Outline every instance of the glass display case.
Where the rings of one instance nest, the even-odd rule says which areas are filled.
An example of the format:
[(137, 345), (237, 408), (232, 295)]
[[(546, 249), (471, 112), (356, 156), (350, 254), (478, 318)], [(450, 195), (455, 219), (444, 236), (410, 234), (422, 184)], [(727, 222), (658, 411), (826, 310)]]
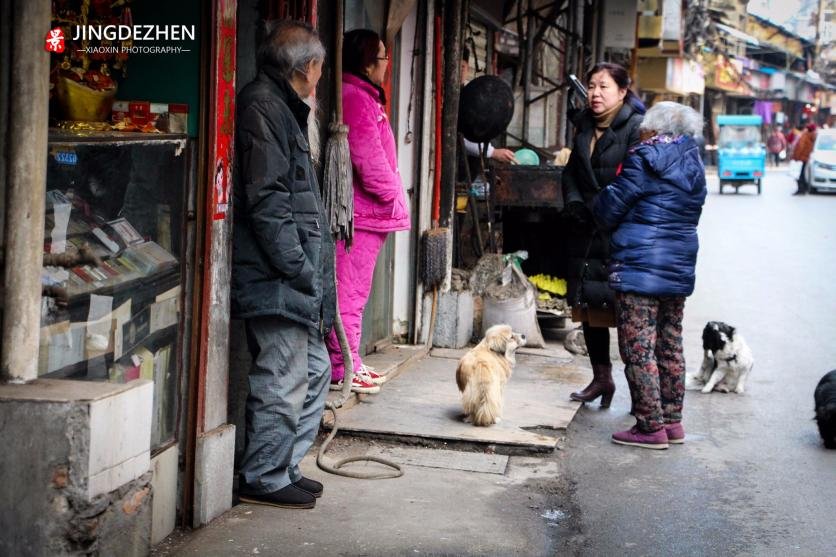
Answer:
[(174, 438), (177, 419), (178, 388), (182, 356), (181, 343), (184, 209), (187, 191), (187, 139), (186, 135), (106, 132), (87, 133), (52, 130), (49, 136), (39, 370), (40, 376), (99, 381), (125, 382), (141, 378), (154, 380), (152, 447), (159, 447)]

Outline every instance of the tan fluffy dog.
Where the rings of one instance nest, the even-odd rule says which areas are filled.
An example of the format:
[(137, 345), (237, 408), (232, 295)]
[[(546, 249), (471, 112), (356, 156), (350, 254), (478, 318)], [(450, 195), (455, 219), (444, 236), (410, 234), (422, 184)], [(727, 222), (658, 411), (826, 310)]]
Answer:
[(525, 344), (525, 336), (514, 332), (509, 325), (496, 325), (488, 329), (483, 340), (460, 360), (456, 375), (457, 386), (462, 393), (462, 402), (466, 421), (476, 426), (488, 426), (501, 421), (502, 411), (502, 399), (504, 386), (510, 377), (515, 363), (515, 350)]

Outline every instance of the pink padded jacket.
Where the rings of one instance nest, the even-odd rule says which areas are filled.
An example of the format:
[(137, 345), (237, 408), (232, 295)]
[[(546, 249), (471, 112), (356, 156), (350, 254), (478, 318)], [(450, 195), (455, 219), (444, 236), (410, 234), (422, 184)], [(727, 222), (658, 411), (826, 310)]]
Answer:
[(345, 123), (349, 126), (348, 139), (353, 170), (355, 228), (379, 232), (390, 232), (410, 229), (410, 216), (398, 167), (395, 140), (384, 106), (378, 101), (378, 93), (371, 84), (349, 73), (343, 73), (343, 102)]

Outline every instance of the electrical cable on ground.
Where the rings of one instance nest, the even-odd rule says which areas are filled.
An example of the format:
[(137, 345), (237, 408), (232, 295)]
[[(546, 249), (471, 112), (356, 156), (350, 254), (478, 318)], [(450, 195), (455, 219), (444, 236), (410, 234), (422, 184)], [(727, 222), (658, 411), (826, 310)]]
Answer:
[[(338, 306), (337, 308), (334, 325), (344, 359), (345, 373), (342, 392), (337, 400), (326, 402), (326, 410), (330, 410), (334, 416), (334, 420), (331, 431), (321, 446), (317, 454), (316, 462), (319, 468), (328, 473), (359, 479), (385, 479), (401, 477), (404, 473), (402, 467), (398, 464), (380, 457), (368, 456), (355, 456), (342, 459), (330, 464), (325, 461), (325, 454), (330, 444), (338, 432), (338, 422), (337, 409), (341, 407), (351, 394), (350, 388), (354, 374), (353, 365), (348, 344)], [(395, 470), (395, 472), (383, 473), (365, 473), (341, 470), (344, 465), (353, 462), (364, 462), (376, 462)]]
[[(332, 429), (328, 436), (319, 449), (317, 456), (317, 464), (319, 468), (329, 473), (357, 479), (386, 479), (395, 478), (403, 476), (404, 472), (401, 466), (396, 463), (380, 457), (372, 456), (357, 456), (347, 457), (336, 461), (331, 464), (326, 463), (324, 459), (325, 452), (338, 431), (338, 423), (337, 408), (335, 404), (329, 402), (326, 406), (326, 410), (330, 410), (333, 414), (334, 418)], [(354, 462), (375, 462), (394, 469), (394, 472), (387, 472), (367, 473), (344, 470), (340, 469), (345, 465)]]

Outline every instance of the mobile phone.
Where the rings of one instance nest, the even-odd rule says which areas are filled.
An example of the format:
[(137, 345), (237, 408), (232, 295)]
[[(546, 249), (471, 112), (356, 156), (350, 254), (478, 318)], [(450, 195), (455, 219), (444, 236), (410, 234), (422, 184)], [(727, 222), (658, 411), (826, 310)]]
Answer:
[(573, 74), (569, 74), (568, 79), (573, 91), (581, 97), (586, 102), (588, 95), (586, 88), (578, 78)]

